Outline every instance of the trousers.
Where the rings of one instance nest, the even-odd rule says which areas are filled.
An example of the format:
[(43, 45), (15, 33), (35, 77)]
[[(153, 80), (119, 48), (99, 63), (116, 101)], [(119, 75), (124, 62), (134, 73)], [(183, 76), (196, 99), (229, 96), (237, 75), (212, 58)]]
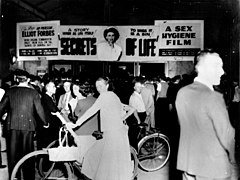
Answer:
[[(36, 133), (32, 131), (16, 130), (10, 129), (12, 130), (8, 130), (7, 135), (7, 154), (9, 171), (9, 175), (11, 175), (13, 169), (17, 162), (25, 155), (33, 151), (34, 151), (34, 133)], [(35, 170), (34, 161), (28, 161), (23, 168), (23, 172), (24, 180), (33, 180), (35, 177)]]

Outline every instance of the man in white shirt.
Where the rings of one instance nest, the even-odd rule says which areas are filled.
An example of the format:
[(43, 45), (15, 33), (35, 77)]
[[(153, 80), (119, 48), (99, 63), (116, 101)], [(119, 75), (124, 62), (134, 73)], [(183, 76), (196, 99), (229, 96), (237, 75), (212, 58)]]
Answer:
[(138, 123), (144, 123), (144, 122), (146, 118), (146, 110), (145, 106), (141, 93), (143, 86), (141, 81), (140, 78), (135, 78), (133, 82), (134, 86), (134, 91), (130, 97), (129, 101), (129, 105), (135, 108), (137, 113), (134, 113), (135, 118), (137, 119)]
[(67, 118), (69, 113), (70, 113), (68, 105), (69, 101), (73, 98), (72, 97), (70, 89), (71, 83), (70, 81), (65, 81), (63, 85), (65, 92), (65, 93), (61, 95), (58, 102), (58, 106), (57, 106), (60, 111), (65, 118), (67, 120), (69, 119)]

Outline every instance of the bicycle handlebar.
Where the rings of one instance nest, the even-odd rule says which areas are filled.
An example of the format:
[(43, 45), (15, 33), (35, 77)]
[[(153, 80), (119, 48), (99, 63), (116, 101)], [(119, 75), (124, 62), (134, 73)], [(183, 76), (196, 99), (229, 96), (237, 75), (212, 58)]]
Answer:
[[(74, 133), (73, 129), (69, 128), (66, 126), (65, 127), (70, 133), (74, 138), (75, 143), (78, 145), (77, 136), (75, 132)], [(52, 113), (52, 114), (57, 116), (64, 125), (67, 123), (67, 122), (62, 115), (58, 112), (54, 113)]]

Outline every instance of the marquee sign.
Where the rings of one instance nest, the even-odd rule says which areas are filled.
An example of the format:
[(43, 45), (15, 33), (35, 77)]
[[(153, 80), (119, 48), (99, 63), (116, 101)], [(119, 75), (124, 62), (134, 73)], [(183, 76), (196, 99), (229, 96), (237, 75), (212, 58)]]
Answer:
[[(18, 60), (39, 60), (43, 59), (50, 60), (76, 60), (99, 61), (141, 62), (153, 61), (162, 62), (173, 60), (192, 60), (196, 52), (203, 48), (203, 21), (198, 20), (194, 21), (160, 21), (156, 20), (155, 25), (145, 26), (115, 26), (111, 27), (107, 26), (90, 26), (78, 25), (60, 26), (59, 21), (32, 22), (28, 23), (17, 23), (17, 52)], [(108, 45), (106, 36), (104, 37), (105, 32), (113, 27), (119, 33), (119, 37), (112, 47)]]

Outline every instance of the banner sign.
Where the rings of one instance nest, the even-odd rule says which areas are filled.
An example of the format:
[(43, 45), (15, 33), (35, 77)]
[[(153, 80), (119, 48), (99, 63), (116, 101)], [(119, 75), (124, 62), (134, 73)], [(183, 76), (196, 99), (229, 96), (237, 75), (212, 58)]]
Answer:
[(97, 58), (97, 38), (98, 40), (100, 26), (60, 26), (60, 44), (59, 51), (60, 59), (79, 60), (96, 60)]
[(159, 32), (159, 28), (155, 26), (119, 26), (118, 28), (121, 33), (121, 44), (123, 48), (123, 54), (121, 62), (122, 61), (144, 61), (157, 60), (158, 58), (158, 48)]
[(203, 49), (203, 38), (204, 40), (203, 33), (204, 29), (203, 25), (204, 25), (202, 20), (168, 20), (170, 21), (162, 20), (155, 20), (155, 25), (159, 27), (160, 31), (159, 50), (159, 57), (162, 58), (170, 60), (175, 60), (180, 58), (186, 60), (193, 60), (193, 56), (201, 49)]
[(99, 61), (140, 62), (163, 62), (171, 60), (192, 60), (196, 52), (203, 48), (203, 21), (198, 20), (192, 21), (188, 20), (180, 21), (160, 21), (156, 20), (155, 25), (137, 26), (92, 26), (76, 25), (60, 26), (58, 21), (35, 22), (29, 23), (17, 23), (17, 52), (18, 60), (40, 60), (45, 58), (47, 60), (76, 60)]
[(24, 60), (40, 60), (44, 59), (47, 60), (58, 59), (58, 50), (59, 42), (58, 37), (59, 31), (58, 33), (60, 22), (58, 21), (45, 21), (41, 22), (33, 22), (21, 23), (17, 23), (17, 58), (19, 61)]
[[(60, 26), (60, 47), (59, 49), (60, 59), (79, 60), (87, 60), (110, 61), (131, 61), (151, 59), (155, 59), (158, 55), (158, 46), (157, 42), (159, 29), (155, 26), (117, 26), (111, 27), (105, 26)], [(121, 51), (121, 55), (116, 54), (113, 48), (108, 48), (107, 40), (104, 36), (104, 32), (110, 31), (113, 27), (119, 33), (119, 37), (114, 44), (115, 47), (119, 47), (115, 51)], [(112, 55), (107, 55), (108, 51)]]

